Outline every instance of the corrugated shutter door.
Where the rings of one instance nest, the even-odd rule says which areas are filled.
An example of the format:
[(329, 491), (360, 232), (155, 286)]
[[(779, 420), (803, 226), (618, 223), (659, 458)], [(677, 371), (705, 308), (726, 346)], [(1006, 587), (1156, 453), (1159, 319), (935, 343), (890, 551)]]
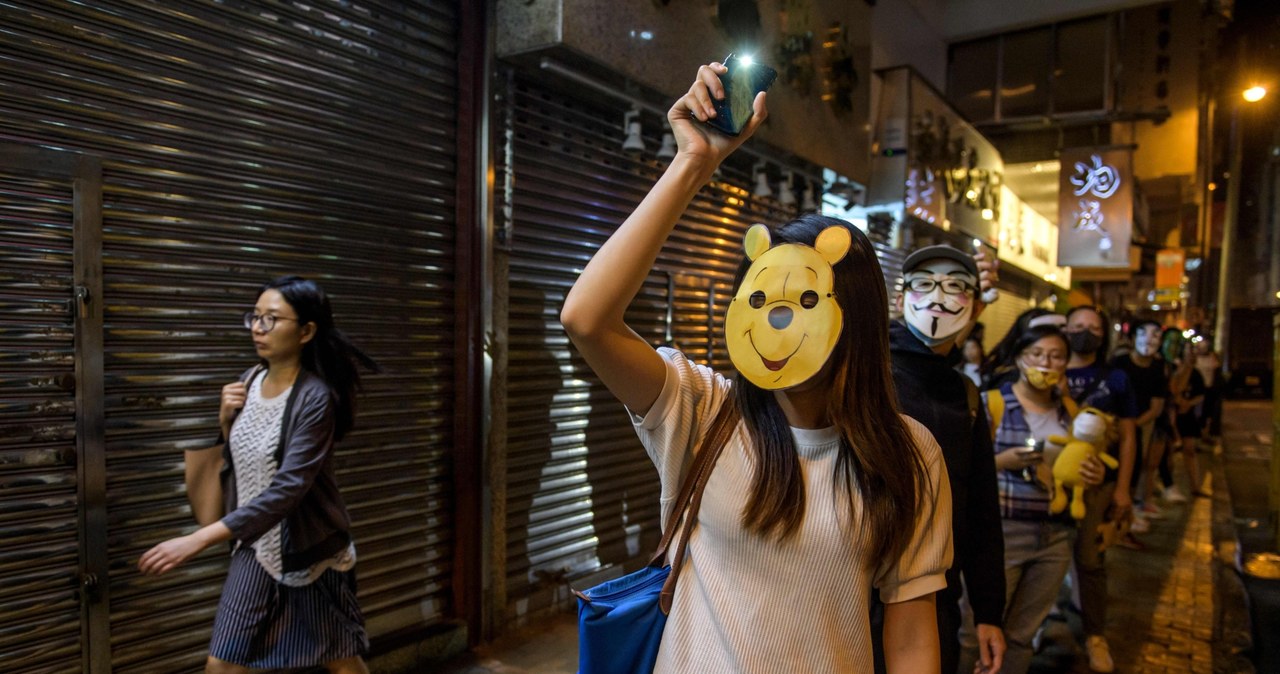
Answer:
[[(624, 409), (600, 383), (570, 345), (557, 317), (566, 293), (592, 255), (639, 202), (666, 166), (647, 154), (637, 158), (622, 151), (619, 123), (625, 110), (620, 103), (559, 94), (531, 81), (517, 79), (513, 89), (513, 165), (499, 167), (514, 172), (510, 266), (510, 319), (506, 590), (508, 619), (517, 619), (564, 597), (563, 581), (611, 567), (634, 568), (651, 554), (660, 534), (658, 476), (637, 438)], [(776, 223), (792, 218), (773, 201), (761, 202), (728, 182), (715, 182), (700, 193), (661, 254), (655, 269), (628, 312), (628, 322), (652, 344), (673, 343), (694, 359), (727, 371), (729, 362), (719, 334), (746, 228), (755, 222)], [(725, 167), (726, 179), (746, 185), (746, 177)], [(658, 140), (649, 138), (651, 153)]]
[(223, 547), (158, 580), (142, 579), (134, 567), (145, 548), (192, 527), (182, 488), (182, 452), (214, 441), (219, 389), (253, 362), (254, 354), (240, 320), (262, 282), (281, 273), (297, 273), (317, 279), (333, 297), (337, 323), (386, 368), (386, 374), (367, 378), (356, 431), (338, 447), (339, 480), (354, 520), (361, 602), (373, 637), (435, 621), (448, 612), (453, 541), (449, 457), (453, 433), (457, 8), (449, 2), (118, 2), (109, 9), (56, 0), (7, 9), (0, 45), (0, 114), (7, 139), (90, 150), (104, 157), (105, 357), (112, 671), (119, 673), (201, 671), (225, 563)]
[(0, 650), (6, 672), (79, 672), (81, 668), (81, 638), (79, 582), (75, 399), (74, 322), (70, 307), (73, 280), (72, 193), (69, 180), (58, 183), (25, 179), (6, 173), (0, 175), (0, 400), (0, 541)]
[(1000, 288), (1000, 299), (985, 308), (979, 320), (984, 326), (983, 346), (984, 352), (989, 353), (1004, 337), (1013, 326), (1019, 315), (1033, 306), (1030, 299), (1003, 288)]

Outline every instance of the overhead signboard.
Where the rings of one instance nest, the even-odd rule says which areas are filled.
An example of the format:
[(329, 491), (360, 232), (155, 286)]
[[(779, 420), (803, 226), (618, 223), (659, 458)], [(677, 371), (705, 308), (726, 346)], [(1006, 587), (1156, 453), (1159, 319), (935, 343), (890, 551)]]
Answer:
[(1128, 268), (1133, 214), (1132, 167), (1132, 149), (1087, 147), (1062, 150), (1059, 195), (1059, 232), (1058, 265), (1080, 268)]
[(963, 119), (934, 89), (906, 66), (880, 72), (882, 85), (873, 146), (872, 179), (866, 211), (885, 210), (897, 216), (911, 217), (949, 231), (958, 231), (996, 246), (1002, 206), (1003, 162), (997, 149), (980, 133)]
[(1156, 257), (1155, 287), (1159, 289), (1170, 288), (1176, 289), (1182, 287), (1185, 264), (1185, 250), (1171, 248), (1158, 251)]

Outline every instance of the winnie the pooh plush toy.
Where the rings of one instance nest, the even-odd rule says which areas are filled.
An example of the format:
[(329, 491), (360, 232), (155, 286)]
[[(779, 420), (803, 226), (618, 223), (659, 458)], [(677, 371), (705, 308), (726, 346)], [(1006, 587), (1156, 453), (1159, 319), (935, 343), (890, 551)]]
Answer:
[(1087, 407), (1079, 411), (1072, 424), (1072, 433), (1070, 437), (1050, 436), (1047, 441), (1064, 447), (1053, 464), (1054, 495), (1049, 507), (1051, 513), (1060, 513), (1066, 508), (1068, 503), (1066, 488), (1071, 488), (1070, 514), (1076, 520), (1082, 519), (1085, 514), (1085, 505), (1083, 497), (1084, 485), (1080, 475), (1080, 467), (1087, 458), (1095, 455), (1109, 467), (1114, 469), (1119, 465), (1115, 459), (1102, 451), (1107, 434), (1107, 428), (1112, 422), (1110, 416), (1093, 407)]

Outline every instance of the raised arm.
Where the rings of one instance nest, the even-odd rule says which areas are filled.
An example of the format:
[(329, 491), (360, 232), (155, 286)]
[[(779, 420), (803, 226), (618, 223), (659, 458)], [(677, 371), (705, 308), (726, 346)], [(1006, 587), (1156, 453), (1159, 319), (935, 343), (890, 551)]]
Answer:
[(661, 249), (677, 221), (723, 159), (754, 133), (767, 116), (764, 93), (758, 95), (753, 104), (754, 115), (739, 137), (732, 138), (701, 124), (714, 115), (711, 96), (724, 97), (719, 75), (727, 71), (719, 62), (700, 67), (697, 77), (687, 93), (679, 99), (667, 113), (679, 149), (674, 160), (640, 204), (592, 258), (568, 294), (561, 312), (561, 321), (576, 348), (610, 391), (634, 413), (645, 414), (660, 394), (665, 380), (665, 366), (655, 350), (624, 322), (624, 313), (652, 269)]

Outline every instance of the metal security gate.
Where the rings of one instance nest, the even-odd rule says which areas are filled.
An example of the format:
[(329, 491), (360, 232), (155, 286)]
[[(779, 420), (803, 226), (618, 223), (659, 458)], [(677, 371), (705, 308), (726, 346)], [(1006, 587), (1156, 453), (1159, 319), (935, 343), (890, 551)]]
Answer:
[(79, 672), (87, 669), (93, 646), (106, 646), (95, 626), (106, 615), (99, 580), (105, 577), (105, 537), (100, 530), (102, 498), (101, 354), (100, 261), (100, 165), (92, 158), (0, 144), (0, 540), (0, 648), (6, 672)]
[[(652, 552), (660, 535), (658, 476), (638, 441), (626, 413), (573, 349), (558, 320), (564, 297), (590, 257), (639, 202), (667, 164), (651, 155), (660, 134), (647, 138), (650, 152), (636, 157), (621, 150), (620, 122), (628, 106), (617, 100), (557, 92), (545, 85), (512, 73), (504, 99), (510, 107), (500, 113), (508, 143), (498, 173), (510, 177), (511, 192), (499, 204), (510, 213), (510, 296), (507, 431), (505, 613), (509, 625), (565, 599), (565, 581), (595, 574), (616, 574), (635, 567)], [(729, 363), (721, 338), (722, 322), (746, 228), (755, 222), (778, 223), (795, 216), (775, 201), (751, 198), (746, 174), (726, 165), (723, 175), (700, 193), (677, 228), (629, 312), (628, 321), (652, 345), (675, 345), (694, 359), (727, 371)], [(661, 130), (656, 119), (649, 129)]]
[[(85, 622), (101, 631), (89, 672), (199, 672), (225, 567), (223, 550), (213, 550), (159, 580), (138, 575), (136, 560), (149, 545), (193, 529), (182, 488), (182, 451), (213, 443), (219, 389), (255, 359), (240, 320), (264, 280), (287, 272), (316, 278), (331, 295), (338, 325), (385, 367), (387, 373), (367, 378), (356, 429), (338, 448), (339, 480), (352, 515), (359, 557), (360, 597), (373, 638), (427, 626), (453, 616), (454, 494), (456, 205), (458, 162), (458, 6), (453, 2), (190, 0), (159, 3), (123, 0), (104, 6), (59, 0), (8, 5), (0, 45), (0, 140), (81, 150), (103, 157), (104, 202), (102, 263), (105, 346), (98, 352), (105, 374), (105, 503), (98, 506), (108, 574), (99, 590), (110, 614)], [(24, 602), (5, 603), (0, 619), (62, 626), (78, 624), (63, 587), (31, 583)], [(56, 382), (68, 365), (64, 356), (25, 362), (33, 377)], [(68, 441), (53, 431), (47, 440), (20, 442), (14, 452)], [(52, 355), (63, 334), (54, 330), (45, 342)], [(0, 516), (24, 518), (7, 504)], [(44, 411), (66, 417), (57, 404)], [(0, 237), (12, 237), (8, 219)], [(0, 414), (14, 414), (6, 399)]]

